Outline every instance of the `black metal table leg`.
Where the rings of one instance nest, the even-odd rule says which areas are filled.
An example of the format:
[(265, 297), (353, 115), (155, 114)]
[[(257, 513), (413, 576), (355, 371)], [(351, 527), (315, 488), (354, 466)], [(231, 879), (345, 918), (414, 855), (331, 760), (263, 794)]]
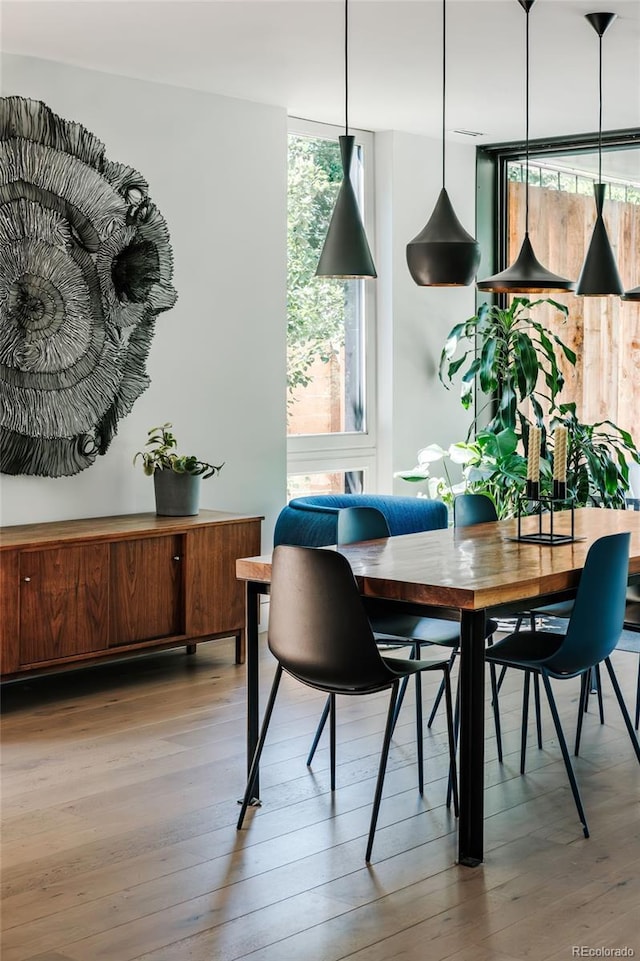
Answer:
[(460, 765), (459, 863), (471, 867), (478, 866), (483, 860), (484, 783), (484, 678), (485, 610), (469, 611), (462, 610), (461, 615), (460, 677)]
[[(247, 708), (247, 773), (249, 773), (259, 736), (259, 665), (258, 646), (260, 594), (264, 591), (264, 585), (258, 582), (247, 581), (246, 586), (246, 636)], [(250, 803), (259, 803), (259, 771), (255, 781), (255, 796)]]

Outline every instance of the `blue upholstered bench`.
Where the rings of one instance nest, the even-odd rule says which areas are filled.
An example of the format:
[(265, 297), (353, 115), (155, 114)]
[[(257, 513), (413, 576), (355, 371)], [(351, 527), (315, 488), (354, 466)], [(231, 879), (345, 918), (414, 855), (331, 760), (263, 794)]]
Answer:
[(337, 540), (337, 515), (341, 508), (355, 506), (375, 507), (385, 515), (392, 536), (408, 533), (446, 528), (448, 524), (448, 514), (446, 506), (440, 501), (414, 497), (372, 494), (324, 494), (296, 498), (283, 508), (276, 522), (274, 533), (274, 547), (280, 544), (319, 547), (335, 544)]

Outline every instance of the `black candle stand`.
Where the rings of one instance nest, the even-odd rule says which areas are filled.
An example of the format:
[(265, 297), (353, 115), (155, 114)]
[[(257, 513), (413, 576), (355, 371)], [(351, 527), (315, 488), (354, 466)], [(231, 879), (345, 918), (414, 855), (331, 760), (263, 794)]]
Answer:
[[(528, 481), (525, 495), (518, 499), (517, 522), (517, 536), (514, 540), (522, 542), (553, 546), (575, 542), (581, 538), (575, 538), (575, 520), (574, 499), (566, 496), (566, 484), (553, 480), (553, 493), (549, 495), (541, 495), (539, 482)], [(570, 504), (571, 520), (571, 527), (570, 534), (554, 532), (554, 505), (561, 504)], [(521, 523), (523, 516), (536, 516), (527, 514), (523, 515), (521, 504), (526, 501), (537, 503), (538, 530), (532, 533), (523, 534)], [(543, 516), (549, 516), (549, 525), (548, 530), (543, 530)]]

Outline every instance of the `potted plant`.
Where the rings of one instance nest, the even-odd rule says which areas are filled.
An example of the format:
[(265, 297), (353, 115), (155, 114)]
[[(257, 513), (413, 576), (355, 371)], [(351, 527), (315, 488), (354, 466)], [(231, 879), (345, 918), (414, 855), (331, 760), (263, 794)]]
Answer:
[(166, 516), (186, 516), (199, 514), (200, 481), (218, 473), (225, 464), (213, 465), (200, 459), (194, 455), (181, 455), (177, 453), (177, 440), (172, 431), (172, 423), (165, 424), (149, 429), (144, 451), (137, 451), (132, 462), (141, 459), (144, 473), (149, 476), (153, 476), (156, 501), (156, 514)]
[[(456, 376), (461, 376), (461, 402), (467, 410), (476, 405), (466, 444), (454, 444), (449, 450), (450, 461), (464, 465), (464, 489), (490, 494), (501, 517), (513, 515), (524, 492), (530, 427), (534, 425), (542, 430), (541, 471), (544, 478), (551, 478), (553, 461), (552, 430), (562, 424), (568, 428), (567, 490), (577, 507), (592, 504), (608, 507), (623, 507), (628, 486), (628, 464), (640, 460), (632, 436), (609, 421), (583, 425), (577, 417), (575, 403), (558, 403), (564, 380), (559, 360), (561, 354), (570, 366), (576, 366), (576, 354), (552, 331), (533, 318), (532, 313), (538, 304), (549, 303), (566, 316), (568, 308), (550, 299), (531, 301), (525, 297), (514, 297), (508, 307), (482, 304), (477, 314), (451, 329), (440, 358), (440, 380), (448, 388)], [(395, 475), (412, 481), (430, 478), (429, 463), (440, 459), (447, 452), (437, 453), (433, 445), (420, 451), (418, 468)], [(450, 481), (431, 478), (430, 488), (439, 496), (452, 497), (455, 491)]]

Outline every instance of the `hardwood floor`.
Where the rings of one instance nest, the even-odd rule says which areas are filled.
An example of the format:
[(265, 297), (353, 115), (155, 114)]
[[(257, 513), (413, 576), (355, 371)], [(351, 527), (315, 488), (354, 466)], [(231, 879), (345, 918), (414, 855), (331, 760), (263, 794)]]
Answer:
[[(544, 749), (539, 752), (531, 728), (527, 775), (519, 776), (520, 676), (508, 673), (500, 700), (505, 741), (505, 764), (497, 763), (491, 722), (487, 724), (486, 863), (476, 870), (456, 866), (455, 820), (445, 806), (447, 754), (443, 716), (425, 736), (427, 782), (423, 799), (417, 794), (413, 713), (407, 702), (394, 737), (371, 866), (364, 865), (364, 854), (387, 696), (345, 699), (339, 704), (337, 793), (329, 796), (327, 747), (322, 743), (310, 772), (304, 762), (324, 699), (286, 679), (274, 715), (262, 770), (262, 808), (249, 813), (242, 832), (236, 833), (237, 801), (244, 787), (245, 712), (244, 667), (235, 665), (233, 641), (200, 645), (194, 657), (177, 651), (6, 685), (2, 693), (2, 829), (3, 961), (339, 961), (522, 961), (558, 961), (576, 956), (571, 948), (640, 950), (637, 910), (640, 899), (640, 770), (606, 679), (604, 727), (591, 706), (576, 767), (593, 837), (584, 841), (547, 711), (544, 717)], [(613, 659), (629, 704), (633, 704), (637, 657), (617, 652)], [(564, 681), (556, 687), (566, 731), (573, 733), (578, 684)], [(429, 705), (440, 677), (425, 678), (425, 706)], [(265, 695), (272, 675), (270, 654), (263, 651)]]

